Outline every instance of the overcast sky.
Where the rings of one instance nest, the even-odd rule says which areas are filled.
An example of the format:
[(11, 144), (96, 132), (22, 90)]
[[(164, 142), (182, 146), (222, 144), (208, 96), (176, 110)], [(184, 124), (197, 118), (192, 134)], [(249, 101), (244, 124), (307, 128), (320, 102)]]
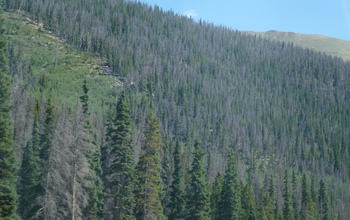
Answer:
[(350, 41), (350, 0), (139, 0), (152, 6), (157, 5), (166, 10), (172, 9), (175, 13), (190, 16), (196, 20), (200, 19), (211, 22), (215, 24), (227, 26), (238, 30), (261, 31), (275, 30), (282, 31), (288, 31), (306, 34), (319, 34), (344, 39)]

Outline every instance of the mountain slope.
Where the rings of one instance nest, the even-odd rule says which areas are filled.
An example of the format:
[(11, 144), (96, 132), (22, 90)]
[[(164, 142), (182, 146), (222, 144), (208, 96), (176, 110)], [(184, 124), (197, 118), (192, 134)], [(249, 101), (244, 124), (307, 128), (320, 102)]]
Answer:
[[(171, 144), (174, 138), (183, 142), (183, 162), (186, 169), (191, 166), (193, 144), (197, 140), (201, 140), (206, 156), (207, 179), (213, 180), (217, 174), (225, 170), (228, 150), (234, 149), (238, 156), (238, 177), (244, 182), (250, 182), (256, 195), (262, 189), (267, 190), (266, 182), (271, 176), (277, 180), (277, 201), (282, 202), (283, 176), (284, 171), (296, 170), (299, 180), (302, 174), (318, 183), (322, 178), (334, 200), (333, 213), (340, 212), (346, 220), (349, 194), (347, 186), (349, 183), (350, 153), (350, 78), (349, 74), (350, 64), (339, 58), (328, 56), (296, 46), (264, 39), (202, 22), (198, 24), (187, 18), (134, 2), (85, 0), (64, 1), (60, 0), (35, 0), (35, 7), (28, 2), (21, 7), (32, 18), (76, 48), (105, 58), (116, 75), (125, 78), (123, 86), (129, 100), (135, 125), (134, 141), (137, 159), (142, 140), (145, 118), (149, 109), (153, 109), (160, 119), (166, 152), (163, 156), (164, 161), (171, 161)], [(6, 0), (5, 4), (8, 11), (18, 10), (21, 0)], [(99, 89), (109, 96), (119, 95), (119, 87), (107, 92), (107, 86)], [(168, 181), (172, 164), (166, 162), (164, 167), (169, 167), (163, 178)], [(73, 80), (66, 82), (69, 91), (77, 88)], [(56, 88), (52, 83), (49, 87)]]
[(312, 49), (329, 55), (336, 56), (340, 57), (346, 60), (350, 60), (350, 42), (345, 40), (320, 35), (312, 34), (301, 34), (290, 32), (268, 31), (266, 32), (249, 32), (249, 33), (264, 37), (268, 39), (293, 43), (302, 47)]

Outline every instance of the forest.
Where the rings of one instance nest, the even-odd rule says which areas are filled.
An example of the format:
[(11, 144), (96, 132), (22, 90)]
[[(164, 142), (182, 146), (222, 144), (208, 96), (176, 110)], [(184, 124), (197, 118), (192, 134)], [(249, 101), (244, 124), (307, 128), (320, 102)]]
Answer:
[(275, 41), (200, 20), (196, 22), (189, 18), (135, 1), (113, 0), (3, 0), (1, 5), (0, 40), (0, 219), (187, 219), (191, 220), (262, 219), (302, 220), (307, 219), (350, 219), (350, 73), (350, 63), (340, 58), (317, 52), (288, 43)]

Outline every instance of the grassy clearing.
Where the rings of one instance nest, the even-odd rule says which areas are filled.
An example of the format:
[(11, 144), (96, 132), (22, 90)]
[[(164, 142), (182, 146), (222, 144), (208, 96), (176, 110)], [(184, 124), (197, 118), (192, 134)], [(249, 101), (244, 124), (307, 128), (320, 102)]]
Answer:
[[(122, 83), (116, 77), (98, 74), (103, 72), (101, 65), (104, 61), (87, 53), (81, 52), (77, 50), (73, 47), (65, 44), (63, 40), (59, 39), (48, 31), (43, 29), (40, 25), (21, 15), (16, 13), (5, 13), (6, 23), (6, 31), (9, 43), (14, 45), (15, 49), (23, 52), (23, 58), (31, 63), (31, 69), (33, 74), (39, 74), (44, 76), (45, 80), (45, 92), (54, 98), (56, 105), (65, 105), (74, 106), (78, 97), (82, 94), (82, 85), (85, 78), (87, 80), (90, 90), (90, 97), (93, 111), (98, 111), (102, 102), (107, 103), (113, 103)], [(33, 92), (37, 97), (39, 94), (38, 84), (33, 88)]]

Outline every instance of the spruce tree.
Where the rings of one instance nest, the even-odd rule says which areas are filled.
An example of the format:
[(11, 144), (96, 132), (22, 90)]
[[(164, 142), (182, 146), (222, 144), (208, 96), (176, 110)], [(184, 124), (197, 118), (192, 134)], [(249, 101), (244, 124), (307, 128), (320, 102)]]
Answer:
[(241, 219), (241, 187), (237, 172), (237, 163), (234, 150), (231, 149), (228, 160), (227, 167), (225, 172), (222, 193), (221, 200), (219, 208), (221, 216), (221, 219), (234, 220)]
[(183, 186), (183, 176), (182, 172), (181, 155), (180, 143), (177, 140), (176, 143), (174, 153), (174, 170), (172, 175), (173, 179), (171, 186), (169, 210), (170, 210), (169, 219), (169, 220), (173, 220), (180, 219), (184, 217), (185, 203), (184, 191)]
[(300, 215), (302, 220), (316, 220), (316, 209), (314, 201), (313, 201), (310, 193), (309, 190), (307, 181), (306, 176), (307, 175), (303, 174), (302, 179), (302, 190), (301, 188), (302, 193), (301, 208), (301, 213)]
[(284, 178), (284, 192), (283, 197), (284, 201), (283, 206), (283, 217), (284, 219), (293, 220), (294, 218), (292, 205), (292, 201), (289, 189), (288, 173), (286, 169), (285, 171)]
[(153, 112), (149, 112), (146, 119), (146, 125), (145, 138), (140, 158), (138, 165), (138, 186), (139, 184), (137, 199), (137, 205), (136, 209), (137, 213), (137, 219), (143, 220), (150, 219), (166, 219), (163, 213), (163, 208), (161, 202), (160, 194), (161, 180), (161, 159), (160, 157), (162, 150), (163, 143), (161, 138), (159, 120), (154, 114)]
[(22, 163), (20, 170), (20, 178), (19, 189), (18, 189), (20, 197), (19, 198), (19, 213), (23, 219), (30, 219), (38, 211), (40, 207), (35, 201), (38, 196), (44, 191), (41, 185), (42, 165), (42, 161), (40, 157), (40, 141), (39, 124), (38, 109), (34, 117), (34, 121), (32, 133), (32, 137), (24, 151)]
[(265, 193), (263, 189), (261, 189), (258, 196), (257, 212), (257, 219), (262, 219), (266, 218), (270, 220), (274, 220), (275, 218), (275, 204), (271, 197), (270, 198), (269, 194)]
[(87, 82), (85, 78), (83, 86), (83, 94), (80, 98), (84, 119), (83, 126), (85, 131), (88, 144), (91, 145), (91, 150), (86, 152), (88, 160), (92, 170), (91, 180), (90, 180), (92, 184), (87, 189), (89, 196), (89, 205), (85, 208), (84, 217), (91, 219), (102, 219), (104, 216), (104, 190), (103, 183), (101, 179), (102, 175), (101, 160), (100, 161), (101, 155), (101, 149), (97, 145), (96, 141), (96, 137), (93, 133), (90, 113), (89, 106), (89, 98), (88, 94), (89, 90), (87, 86)]
[(16, 218), (17, 196), (15, 187), (16, 185), (16, 175), (15, 175), (17, 168), (16, 159), (15, 146), (12, 140), (13, 132), (13, 126), (11, 116), (10, 95), (11, 97), (11, 79), (8, 73), (7, 46), (3, 34), (3, 13), (0, 5), (0, 219), (12, 219)]
[(204, 167), (204, 153), (198, 141), (196, 141), (194, 147), (194, 156), (192, 164), (192, 169), (190, 173), (190, 184), (188, 194), (188, 204), (187, 208), (188, 214), (187, 219), (196, 220), (210, 220), (210, 198), (209, 185), (205, 178), (206, 174)]
[(242, 215), (241, 219), (248, 220), (253, 220), (257, 219), (256, 211), (255, 206), (255, 201), (254, 199), (253, 190), (250, 184), (248, 182), (243, 188), (242, 192), (242, 196), (241, 200), (242, 204)]
[(330, 218), (329, 201), (327, 191), (325, 185), (325, 184), (322, 179), (320, 182), (320, 186), (318, 195), (318, 199), (319, 205), (318, 203), (319, 209), (319, 219), (324, 220), (329, 220)]
[(223, 180), (223, 177), (221, 173), (218, 173), (215, 179), (215, 181), (213, 185), (212, 184), (211, 199), (210, 197), (211, 205), (211, 219), (216, 220), (220, 220), (220, 215), (219, 204), (221, 200), (221, 196)]
[(134, 156), (132, 141), (132, 126), (129, 109), (127, 103), (125, 92), (123, 91), (119, 100), (117, 104), (116, 111), (116, 117), (114, 122), (115, 126), (115, 134), (112, 138), (112, 152), (111, 152), (114, 157), (112, 164), (111, 170), (114, 174), (111, 184), (114, 189), (115, 207), (115, 218), (120, 219), (134, 219), (135, 197), (134, 193), (135, 181)]

